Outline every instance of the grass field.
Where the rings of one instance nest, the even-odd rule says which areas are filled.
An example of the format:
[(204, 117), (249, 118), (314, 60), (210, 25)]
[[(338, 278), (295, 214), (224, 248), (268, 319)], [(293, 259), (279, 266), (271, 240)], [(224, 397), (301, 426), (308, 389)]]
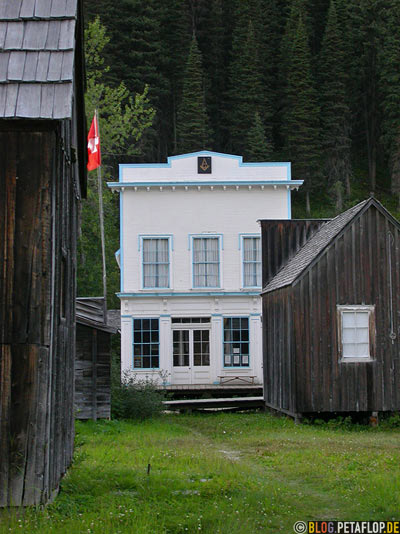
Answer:
[(302, 425), (296, 427), (291, 420), (277, 418), (261, 413), (248, 414), (170, 415), (142, 423), (116, 421), (77, 423), (76, 450), (74, 464), (63, 481), (61, 491), (55, 502), (44, 509), (32, 509), (21, 512), (3, 512), (0, 516), (0, 533), (18, 532), (44, 534), (51, 533), (64, 534), (91, 533), (178, 534), (195, 533), (220, 534), (292, 533), (294, 521), (315, 519), (376, 520), (400, 519), (400, 431), (355, 427), (348, 429)]

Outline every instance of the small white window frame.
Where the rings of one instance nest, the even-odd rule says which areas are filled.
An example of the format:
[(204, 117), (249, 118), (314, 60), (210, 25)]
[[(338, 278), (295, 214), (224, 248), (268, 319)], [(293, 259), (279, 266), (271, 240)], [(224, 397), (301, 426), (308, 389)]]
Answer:
[[(140, 266), (140, 286), (141, 290), (146, 291), (160, 291), (173, 289), (172, 277), (173, 273), (173, 269), (172, 254), (174, 249), (173, 244), (173, 234), (140, 234), (138, 237), (138, 246)], [(143, 252), (143, 241), (146, 239), (163, 239), (168, 240), (169, 267), (168, 278), (168, 286), (152, 287), (145, 287), (144, 284)]]
[[(189, 244), (191, 269), (191, 288), (195, 290), (204, 291), (210, 291), (217, 290), (223, 288), (223, 235), (214, 233), (202, 233), (198, 234), (189, 234)], [(193, 243), (195, 239), (208, 239), (207, 238), (218, 239), (219, 259), (219, 263), (218, 261), (219, 269), (218, 274), (219, 280), (219, 284), (216, 286), (196, 286), (194, 283), (194, 243)]]
[[(358, 363), (374, 361), (375, 357), (375, 339), (376, 335), (375, 328), (375, 305), (337, 305), (338, 342), (339, 362), (342, 363)], [(368, 312), (369, 338), (369, 355), (365, 356), (343, 356), (343, 313), (348, 312)]]
[[(241, 288), (246, 289), (260, 289), (262, 286), (262, 282), (260, 279), (260, 284), (257, 286), (249, 285), (245, 285), (245, 279), (244, 256), (244, 240), (247, 238), (258, 238), (260, 245), (260, 254), (262, 257), (262, 251), (261, 234), (249, 234), (243, 233), (239, 235), (239, 247), (240, 251), (241, 273)], [(260, 278), (262, 278), (262, 258), (260, 261), (261, 269)]]

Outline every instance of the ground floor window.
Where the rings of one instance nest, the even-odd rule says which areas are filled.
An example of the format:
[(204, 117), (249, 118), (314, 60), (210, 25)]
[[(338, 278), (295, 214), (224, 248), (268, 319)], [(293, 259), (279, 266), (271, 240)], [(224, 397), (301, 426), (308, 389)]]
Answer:
[(224, 367), (249, 367), (249, 322), (248, 318), (224, 318)]
[(371, 326), (373, 319), (373, 314), (374, 310), (373, 306), (363, 305), (358, 306), (338, 306), (339, 318), (339, 329), (340, 349), (342, 361), (353, 359), (361, 361), (372, 357), (371, 350), (373, 343), (372, 335), (374, 330)]
[(142, 368), (144, 369), (159, 368), (159, 319), (150, 318), (133, 319), (133, 352), (134, 356), (133, 367), (136, 369)]

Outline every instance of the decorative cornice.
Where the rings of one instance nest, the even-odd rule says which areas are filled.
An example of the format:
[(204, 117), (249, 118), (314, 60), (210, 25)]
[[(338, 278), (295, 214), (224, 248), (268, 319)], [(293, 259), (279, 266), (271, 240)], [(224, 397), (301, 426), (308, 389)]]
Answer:
[(182, 189), (187, 190), (191, 189), (216, 191), (217, 190), (244, 190), (258, 189), (263, 190), (267, 188), (279, 189), (283, 188), (289, 190), (297, 189), (303, 184), (303, 180), (276, 180), (272, 181), (264, 180), (238, 180), (198, 181), (181, 181), (173, 182), (166, 180), (165, 181), (149, 182), (107, 182), (108, 187), (114, 190), (122, 190), (126, 188), (135, 190), (158, 190), (161, 192), (165, 190), (171, 190)]

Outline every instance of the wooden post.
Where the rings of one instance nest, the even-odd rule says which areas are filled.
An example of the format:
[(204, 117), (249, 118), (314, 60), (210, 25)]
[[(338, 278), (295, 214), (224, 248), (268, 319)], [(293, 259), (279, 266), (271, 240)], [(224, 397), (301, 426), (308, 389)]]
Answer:
[[(105, 306), (105, 314), (107, 309), (107, 294), (106, 271), (105, 242), (104, 229), (104, 216), (102, 184), (102, 174), (101, 170), (102, 168), (101, 164), (97, 168), (98, 184), (99, 206), (100, 231), (101, 237), (102, 260), (103, 278), (103, 290)], [(95, 113), (96, 118), (95, 122), (95, 126), (97, 125), (98, 130), (95, 134), (100, 140), (100, 130), (98, 112), (96, 108)], [(101, 144), (100, 149), (101, 151)]]
[(93, 328), (92, 337), (92, 419), (97, 421), (97, 352), (98, 348), (97, 337), (97, 330)]

